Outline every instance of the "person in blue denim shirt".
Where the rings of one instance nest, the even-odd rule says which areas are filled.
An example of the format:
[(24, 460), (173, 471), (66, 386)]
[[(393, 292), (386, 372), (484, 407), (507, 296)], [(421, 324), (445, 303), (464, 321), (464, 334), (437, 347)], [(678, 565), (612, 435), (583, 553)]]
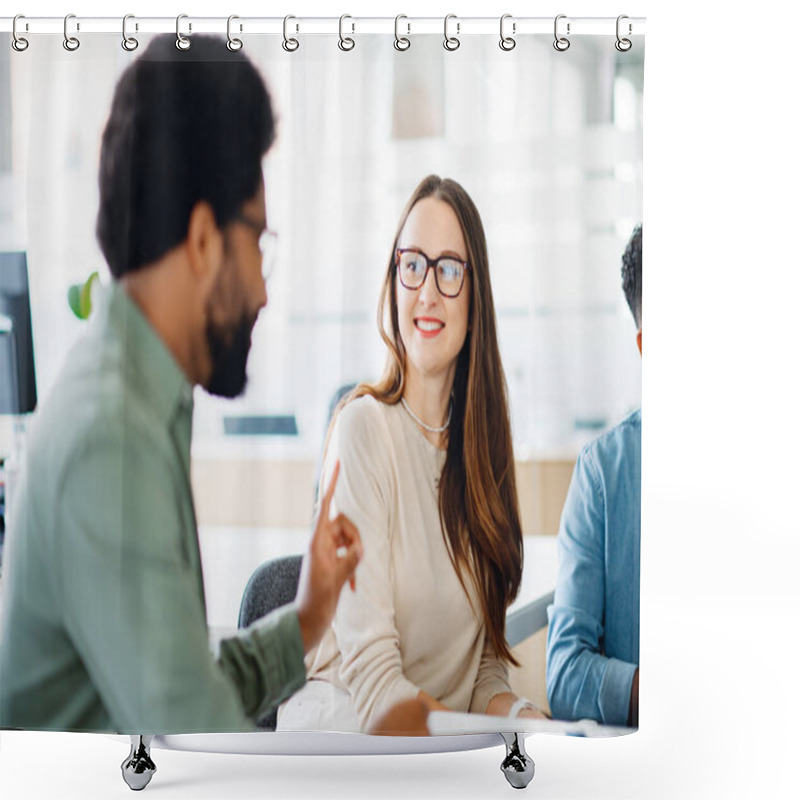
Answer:
[[(558, 537), (559, 569), (554, 601), (548, 610), (549, 621), (546, 676), (548, 700), (553, 718), (570, 719), (590, 718), (609, 725), (638, 726), (640, 537), (641, 501), (641, 410), (636, 410), (617, 426), (585, 446), (578, 457), (563, 512)], [(642, 353), (642, 225), (634, 230), (623, 257), (622, 276), (625, 296), (637, 326), (637, 346)]]

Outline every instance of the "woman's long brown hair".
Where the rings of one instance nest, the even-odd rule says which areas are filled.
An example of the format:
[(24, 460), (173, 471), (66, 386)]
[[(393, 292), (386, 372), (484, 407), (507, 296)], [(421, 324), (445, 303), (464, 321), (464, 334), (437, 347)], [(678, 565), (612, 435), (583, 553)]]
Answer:
[(390, 405), (397, 404), (403, 396), (405, 376), (405, 351), (399, 331), (396, 291), (395, 251), (399, 237), (414, 204), (430, 196), (448, 203), (458, 218), (465, 240), (472, 284), (469, 329), (457, 362), (452, 398), (452, 414), (448, 431), (447, 452), (439, 486), (439, 511), (451, 561), (466, 592), (465, 575), (474, 583), (489, 637), (499, 658), (518, 666), (505, 639), (505, 611), (519, 592), (523, 562), (523, 547), (505, 377), (500, 358), (485, 236), (478, 210), (465, 190), (455, 181), (430, 174), (416, 187), (400, 218), (390, 255), (378, 310), (378, 327), (389, 352), (383, 376), (376, 384), (360, 383), (341, 404), (366, 394)]

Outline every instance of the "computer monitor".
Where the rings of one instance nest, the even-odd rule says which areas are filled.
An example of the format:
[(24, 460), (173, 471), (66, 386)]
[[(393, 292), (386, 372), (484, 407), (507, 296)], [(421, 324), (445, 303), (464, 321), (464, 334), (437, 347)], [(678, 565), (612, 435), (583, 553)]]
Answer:
[(0, 252), (0, 414), (20, 415), (32, 412), (37, 405), (37, 398), (26, 252)]

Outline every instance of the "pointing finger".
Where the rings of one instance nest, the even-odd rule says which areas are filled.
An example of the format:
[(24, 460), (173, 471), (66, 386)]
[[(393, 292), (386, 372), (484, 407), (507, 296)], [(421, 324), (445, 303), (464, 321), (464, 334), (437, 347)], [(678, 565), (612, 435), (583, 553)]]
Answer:
[(323, 497), (320, 507), (320, 519), (326, 521), (329, 519), (330, 507), (337, 482), (340, 469), (340, 462), (337, 460), (332, 474), (330, 483)]

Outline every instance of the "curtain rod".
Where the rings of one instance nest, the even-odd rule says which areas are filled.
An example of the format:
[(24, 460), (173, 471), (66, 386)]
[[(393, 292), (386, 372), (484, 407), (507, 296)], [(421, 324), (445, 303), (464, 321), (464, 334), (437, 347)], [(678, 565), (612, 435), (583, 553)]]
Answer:
[[(284, 34), (286, 24), (291, 35), (317, 34), (385, 34), (407, 36), (419, 34), (443, 34), (445, 30), (445, 17), (361, 17), (345, 15), (342, 19), (335, 17), (233, 17), (230, 29), (236, 34)], [(127, 17), (126, 34), (175, 32), (179, 28), (183, 36), (200, 33), (228, 34), (229, 17), (207, 17), (181, 15), (180, 19), (173, 17)], [(646, 17), (624, 17), (620, 22), (614, 17), (574, 17), (558, 15), (558, 35), (615, 35), (620, 30), (622, 36), (644, 35)], [(447, 31), (450, 36), (500, 34), (500, 17), (460, 17), (450, 14)], [(123, 17), (85, 17), (70, 15), (68, 19), (69, 35), (109, 33), (122, 33)], [(556, 21), (554, 17), (516, 17), (505, 14), (503, 31), (506, 36), (533, 34), (554, 34)], [(16, 29), (17, 34), (65, 34), (65, 17), (51, 17), (19, 16)], [(12, 33), (14, 17), (1, 17), (0, 32)]]

